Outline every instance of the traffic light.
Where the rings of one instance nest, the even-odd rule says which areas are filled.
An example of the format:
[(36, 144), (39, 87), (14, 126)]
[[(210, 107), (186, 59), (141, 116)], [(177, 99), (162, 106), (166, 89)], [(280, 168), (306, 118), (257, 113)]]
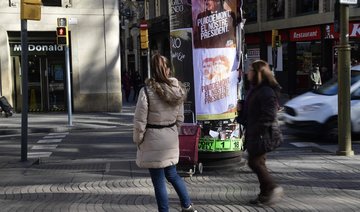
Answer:
[(275, 45), (276, 47), (280, 47), (281, 45), (281, 35), (277, 35), (276, 37), (275, 35)]
[(148, 49), (149, 45), (148, 36), (148, 26), (147, 22), (143, 21), (140, 24), (140, 39), (141, 49)]
[(21, 0), (20, 17), (23, 20), (40, 20), (41, 18), (41, 9), (42, 1), (40, 0)]
[(278, 36), (278, 30), (274, 29), (272, 31), (272, 48), (276, 48), (277, 44), (276, 46), (276, 40)]
[(140, 37), (141, 49), (147, 49), (149, 45), (147, 44), (149, 44), (148, 37), (148, 29), (141, 29), (140, 32)]
[(68, 35), (67, 18), (58, 18), (57, 21), (57, 25), (58, 25), (56, 30), (57, 38), (57, 44), (60, 45), (68, 45)]

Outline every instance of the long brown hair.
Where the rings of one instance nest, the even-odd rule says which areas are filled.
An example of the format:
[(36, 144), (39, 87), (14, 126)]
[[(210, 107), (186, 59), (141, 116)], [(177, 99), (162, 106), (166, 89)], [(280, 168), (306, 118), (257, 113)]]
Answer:
[(169, 80), (170, 74), (170, 72), (168, 76), (167, 73), (167, 68), (171, 68), (170, 63), (170, 62), (167, 58), (163, 56), (158, 53), (157, 53), (152, 56), (151, 63), (152, 78), (157, 82), (161, 83), (165, 83), (169, 85), (171, 85), (171, 81)]
[(275, 88), (276, 87), (280, 87), (279, 83), (277, 81), (273, 75), (269, 67), (269, 65), (266, 61), (262, 60), (255, 60), (251, 65), (252, 71), (255, 71), (254, 76), (251, 82), (250, 83), (255, 86), (265, 83), (268, 83), (271, 87)]
[(253, 72), (254, 71), (255, 72), (252, 80), (250, 83), (254, 86), (259, 86), (265, 84), (269, 85), (275, 92), (275, 93), (278, 99), (280, 97), (280, 93), (281, 87), (275, 78), (273, 74), (270, 69), (269, 64), (265, 61), (261, 60), (257, 60), (253, 62), (251, 66)]

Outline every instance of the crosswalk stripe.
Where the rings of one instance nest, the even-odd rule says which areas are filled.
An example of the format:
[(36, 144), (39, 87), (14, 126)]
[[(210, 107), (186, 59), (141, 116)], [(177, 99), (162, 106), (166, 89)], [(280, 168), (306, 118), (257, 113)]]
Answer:
[(37, 150), (51, 150), (56, 149), (58, 145), (35, 145), (30, 149)]
[(293, 143), (289, 143), (297, 147), (318, 147), (319, 145), (315, 143), (311, 142), (291, 142)]
[(59, 138), (64, 138), (67, 136), (65, 135), (51, 135), (43, 137), (46, 139)]
[(62, 141), (62, 139), (46, 139), (42, 140), (39, 140), (37, 143), (41, 144), (46, 143), (58, 143)]
[(51, 152), (29, 152), (28, 154), (28, 158), (40, 158), (51, 157), (49, 156), (53, 153)]
[(68, 132), (61, 132), (57, 133), (51, 133), (47, 134), (50, 136), (57, 135), (67, 135), (70, 133)]

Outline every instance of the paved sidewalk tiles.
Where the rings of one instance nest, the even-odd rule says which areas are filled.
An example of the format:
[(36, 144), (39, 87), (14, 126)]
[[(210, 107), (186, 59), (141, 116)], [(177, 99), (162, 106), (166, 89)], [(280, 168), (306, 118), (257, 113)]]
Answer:
[[(268, 165), (274, 177), (285, 190), (284, 199), (278, 204), (272, 207), (251, 205), (247, 202), (258, 193), (258, 184), (255, 175), (245, 166), (219, 171), (209, 171), (202, 174), (184, 178), (187, 184), (192, 200), (197, 207), (199, 211), (350, 211), (360, 211), (360, 156), (349, 157), (337, 156), (326, 153), (315, 153), (311, 150), (295, 151), (280, 148), (280, 150), (269, 154)], [(151, 182), (146, 170), (137, 169), (133, 159), (117, 161), (82, 160), (63, 163), (58, 162), (46, 163), (23, 168), (2, 168), (0, 175), (0, 200), (2, 207), (2, 211), (156, 211), (156, 204)], [(179, 203), (175, 192), (169, 185), (171, 211), (179, 211)]]

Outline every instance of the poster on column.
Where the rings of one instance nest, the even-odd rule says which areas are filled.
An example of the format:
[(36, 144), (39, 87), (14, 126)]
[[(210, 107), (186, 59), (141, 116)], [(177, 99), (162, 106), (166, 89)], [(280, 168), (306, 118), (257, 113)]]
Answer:
[[(183, 83), (186, 88), (188, 92), (187, 98), (184, 106), (186, 110), (190, 110), (195, 113), (194, 86), (193, 72), (192, 61), (192, 18), (191, 0), (170, 0), (169, 3), (170, 27), (170, 50), (171, 60), (175, 77)], [(185, 122), (194, 122), (192, 115), (189, 121), (185, 115)]]
[(193, 60), (194, 68), (195, 97), (197, 118), (199, 120), (208, 120), (227, 119), (235, 117), (237, 98), (238, 71), (236, 69), (237, 64), (233, 61), (236, 56), (236, 48), (218, 48), (216, 49), (197, 49), (193, 50), (193, 54), (194, 58), (199, 58)]
[(192, 7), (193, 29), (193, 38), (194, 48), (222, 48), (226, 47), (231, 48), (236, 48), (236, 0), (213, 0), (211, 1), (201, 0), (199, 1), (193, 1)]
[[(186, 29), (171, 30), (170, 34), (171, 52), (171, 59), (174, 71), (175, 77), (182, 82), (183, 82), (188, 92), (187, 102), (194, 102), (194, 93), (193, 86), (194, 88), (193, 70), (192, 63), (193, 65), (192, 50), (192, 34), (191, 28), (184, 28)], [(190, 110), (194, 111), (194, 107)]]
[(191, 0), (171, 0), (170, 3), (169, 7), (170, 21), (170, 30), (184, 28), (191, 28), (192, 24), (191, 17), (192, 13), (191, 6)]
[(196, 112), (197, 120), (217, 120), (234, 118), (236, 114), (237, 93), (238, 73), (237, 69), (238, 65), (236, 47), (236, 0), (217, 0), (209, 1), (201, 0), (192, 2), (193, 34), (193, 59), (195, 92)]

